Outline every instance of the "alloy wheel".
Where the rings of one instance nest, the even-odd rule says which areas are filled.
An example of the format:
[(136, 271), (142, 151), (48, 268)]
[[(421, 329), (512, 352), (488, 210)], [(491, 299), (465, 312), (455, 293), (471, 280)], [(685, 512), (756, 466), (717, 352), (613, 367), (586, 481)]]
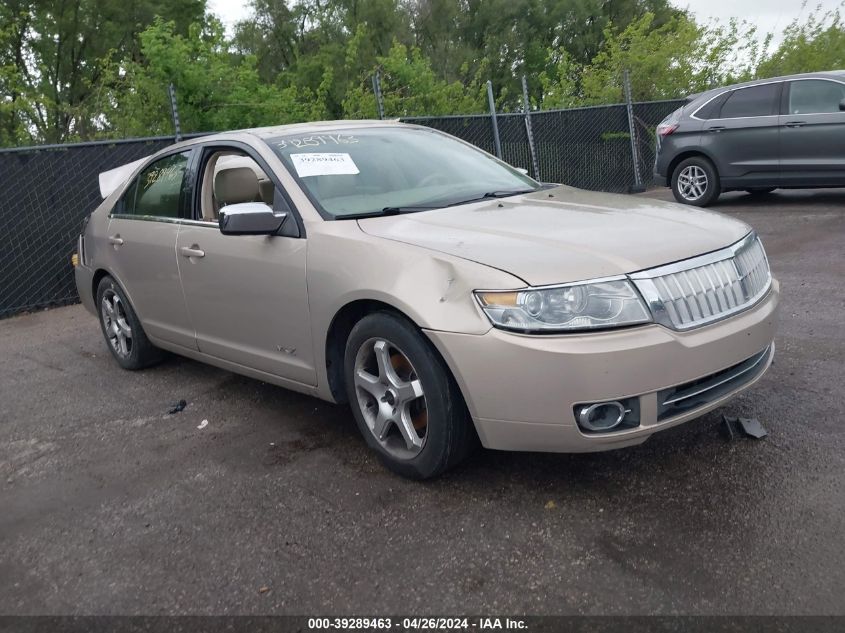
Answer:
[(132, 330), (127, 320), (125, 308), (119, 296), (111, 289), (107, 289), (103, 294), (101, 305), (101, 316), (106, 336), (114, 352), (122, 358), (127, 358), (131, 354), (133, 341)]
[(682, 170), (678, 176), (677, 185), (679, 193), (685, 200), (692, 201), (697, 201), (705, 195), (708, 187), (708, 178), (704, 169), (697, 165), (689, 165)]
[(417, 373), (409, 359), (397, 346), (382, 338), (371, 338), (360, 347), (356, 356), (354, 371), (354, 381), (358, 404), (366, 425), (378, 443), (392, 456), (402, 459), (409, 459), (419, 454), (425, 445), (428, 420), (426, 401), (422, 385)]

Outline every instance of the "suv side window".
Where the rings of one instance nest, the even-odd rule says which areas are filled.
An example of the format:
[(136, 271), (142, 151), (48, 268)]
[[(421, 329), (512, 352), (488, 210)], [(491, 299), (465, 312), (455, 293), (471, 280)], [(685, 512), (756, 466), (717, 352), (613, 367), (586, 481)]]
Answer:
[(718, 118), (722, 106), (727, 97), (730, 95), (730, 90), (714, 98), (699, 109), (695, 114), (697, 118), (705, 120)]
[(180, 214), (180, 199), (190, 151), (167, 156), (152, 163), (144, 169), (126, 191), (120, 202), (119, 212), (123, 214), (172, 218), (178, 218)]
[(734, 118), (763, 116), (776, 114), (776, 106), (781, 84), (776, 83), (762, 85), (736, 89), (728, 96), (721, 109), (720, 118)]
[(807, 114), (839, 112), (839, 105), (845, 97), (845, 85), (835, 82), (823, 80), (802, 80), (790, 82), (790, 87), (788, 113), (793, 115), (798, 114)]

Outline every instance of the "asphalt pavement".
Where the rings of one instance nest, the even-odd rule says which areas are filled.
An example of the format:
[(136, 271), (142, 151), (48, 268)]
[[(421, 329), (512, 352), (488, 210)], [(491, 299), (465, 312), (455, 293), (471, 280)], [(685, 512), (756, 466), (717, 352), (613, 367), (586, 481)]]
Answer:
[[(755, 387), (706, 417), (656, 435), (642, 446), (609, 453), (574, 455), (479, 452), (463, 466), (434, 481), (414, 484), (387, 473), (365, 447), (348, 410), (175, 356), (156, 368), (136, 373), (119, 370), (105, 347), (96, 320), (79, 305), (0, 320), (0, 614), (654, 614), (845, 614), (845, 257), (845, 191), (777, 192), (764, 197), (729, 194), (714, 209), (747, 220), (760, 232), (782, 289), (782, 314), (774, 366)], [(726, 441), (718, 432), (721, 414), (757, 417), (770, 433), (766, 439)], [(186, 410), (168, 416), (167, 407), (184, 398)], [(644, 194), (668, 199), (664, 190)]]

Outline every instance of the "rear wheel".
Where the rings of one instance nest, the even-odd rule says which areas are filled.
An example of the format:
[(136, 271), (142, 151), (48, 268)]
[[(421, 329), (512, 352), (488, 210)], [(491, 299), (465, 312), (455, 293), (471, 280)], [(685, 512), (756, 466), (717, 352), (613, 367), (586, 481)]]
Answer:
[(411, 323), (396, 315), (386, 312), (378, 312), (365, 317), (355, 325), (347, 341), (344, 363), (347, 393), (358, 426), (367, 443), (389, 469), (403, 476), (415, 479), (424, 479), (436, 476), (463, 459), (474, 444), (475, 434), (460, 392), (448, 369), (431, 345)]
[(152, 345), (144, 332), (139, 320), (125, 294), (112, 277), (106, 276), (100, 281), (97, 291), (97, 299), (101, 328), (108, 348), (119, 365), (125, 369), (134, 370), (143, 368), (159, 362), (164, 356), (163, 352)]
[(686, 204), (698, 206), (707, 206), (717, 199), (720, 194), (720, 184), (718, 174), (713, 164), (706, 158), (702, 156), (694, 156), (679, 163), (673, 172), (671, 185), (673, 193), (677, 201)]

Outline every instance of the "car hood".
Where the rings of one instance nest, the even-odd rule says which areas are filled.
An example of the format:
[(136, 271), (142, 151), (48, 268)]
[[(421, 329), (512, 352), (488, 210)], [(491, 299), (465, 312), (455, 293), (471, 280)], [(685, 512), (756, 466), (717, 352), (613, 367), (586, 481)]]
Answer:
[(500, 269), (518, 277), (530, 285), (548, 285), (625, 274), (677, 261), (722, 248), (739, 240), (750, 231), (750, 226), (721, 214), (644, 197), (591, 192), (567, 187), (558, 187), (528, 194), (403, 215), (361, 219), (358, 224), (367, 234), (431, 249)]

